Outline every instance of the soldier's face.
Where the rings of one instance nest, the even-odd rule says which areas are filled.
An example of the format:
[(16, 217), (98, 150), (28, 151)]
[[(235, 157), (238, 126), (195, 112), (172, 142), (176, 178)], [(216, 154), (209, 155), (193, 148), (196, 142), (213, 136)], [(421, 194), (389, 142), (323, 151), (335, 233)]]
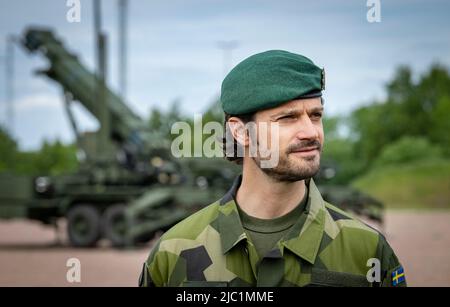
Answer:
[(266, 159), (259, 154), (253, 160), (266, 174), (279, 181), (295, 181), (302, 180), (313, 177), (318, 171), (320, 166), (320, 157), (324, 140), (324, 135), (322, 121), (323, 107), (320, 98), (312, 98), (294, 100), (275, 108), (261, 111), (256, 113), (255, 120), (257, 127), (261, 124), (266, 124), (268, 128), (266, 132), (258, 128), (257, 133), (258, 148), (266, 148), (272, 154), (278, 154), (278, 162), (270, 167), (261, 167), (261, 163)]

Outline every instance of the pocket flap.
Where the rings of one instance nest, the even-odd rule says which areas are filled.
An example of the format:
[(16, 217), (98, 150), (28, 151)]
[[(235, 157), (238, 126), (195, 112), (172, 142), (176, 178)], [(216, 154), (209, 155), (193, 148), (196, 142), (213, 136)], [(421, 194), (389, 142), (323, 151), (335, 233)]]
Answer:
[(370, 283), (367, 280), (366, 276), (347, 273), (330, 271), (318, 269), (312, 269), (311, 280), (311, 285), (314, 286), (342, 287), (369, 287)]
[(184, 287), (227, 287), (228, 285), (228, 283), (227, 282), (217, 281), (186, 281), (181, 285)]

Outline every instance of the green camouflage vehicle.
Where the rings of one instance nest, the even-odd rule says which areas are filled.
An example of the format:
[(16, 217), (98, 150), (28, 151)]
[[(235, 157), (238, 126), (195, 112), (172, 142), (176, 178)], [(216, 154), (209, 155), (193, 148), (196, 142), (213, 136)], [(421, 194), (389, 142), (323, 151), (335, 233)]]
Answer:
[[(115, 94), (104, 84), (103, 80), (85, 68), (76, 56), (68, 52), (49, 29), (29, 29), (23, 37), (22, 43), (30, 53), (40, 53), (49, 60), (49, 68), (38, 72), (57, 82), (62, 88), (65, 108), (75, 135), (81, 159), (77, 173), (54, 177), (20, 177), (9, 175), (0, 175), (0, 218), (25, 218), (37, 220), (47, 224), (56, 224), (56, 220), (61, 217), (67, 218), (68, 235), (71, 245), (83, 247), (95, 246), (101, 238), (107, 238), (114, 246), (121, 246), (150, 239), (156, 231), (167, 228), (224, 193), (231, 179), (229, 169), (211, 160), (193, 159), (188, 161), (172, 159), (169, 140), (149, 128), (148, 124), (138, 116)], [(94, 132), (80, 133), (71, 106), (76, 101), (100, 122), (100, 129)]]

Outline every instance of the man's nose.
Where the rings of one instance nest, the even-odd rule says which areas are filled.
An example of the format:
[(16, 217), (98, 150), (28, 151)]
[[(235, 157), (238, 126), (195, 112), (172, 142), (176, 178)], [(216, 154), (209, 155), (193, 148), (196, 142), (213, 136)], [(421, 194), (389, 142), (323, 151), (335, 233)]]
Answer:
[(318, 131), (316, 127), (312, 122), (309, 116), (302, 116), (300, 120), (298, 121), (298, 125), (296, 137), (299, 139), (318, 139), (319, 136)]

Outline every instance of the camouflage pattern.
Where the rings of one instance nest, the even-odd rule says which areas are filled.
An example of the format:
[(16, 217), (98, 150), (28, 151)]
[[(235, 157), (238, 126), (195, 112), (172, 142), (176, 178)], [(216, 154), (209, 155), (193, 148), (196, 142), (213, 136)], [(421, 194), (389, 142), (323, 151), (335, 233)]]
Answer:
[[(403, 272), (399, 261), (384, 237), (377, 231), (357, 220), (347, 213), (324, 201), (312, 179), (307, 182), (309, 189), (308, 201), (304, 212), (290, 231), (263, 259), (259, 259), (255, 247), (243, 229), (234, 198), (242, 177), (238, 177), (230, 190), (222, 199), (212, 204), (179, 223), (163, 235), (154, 247), (143, 267), (139, 282), (140, 286), (326, 286), (392, 286), (394, 273)], [(369, 283), (366, 276), (371, 266), (367, 263), (370, 258), (379, 259), (381, 266), (381, 282)], [(398, 286), (407, 286), (403, 274), (401, 279), (394, 280)]]

